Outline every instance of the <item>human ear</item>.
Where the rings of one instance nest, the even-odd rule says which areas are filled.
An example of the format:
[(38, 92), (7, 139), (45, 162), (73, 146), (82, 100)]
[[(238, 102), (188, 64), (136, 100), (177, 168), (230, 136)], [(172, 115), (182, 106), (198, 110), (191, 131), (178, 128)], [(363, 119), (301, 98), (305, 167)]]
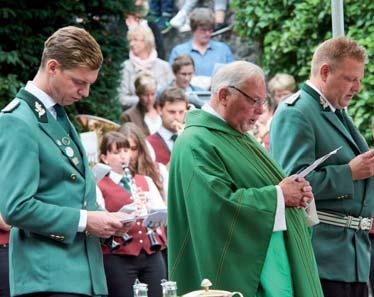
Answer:
[(219, 101), (222, 105), (226, 106), (228, 102), (230, 93), (227, 87), (225, 87), (221, 88), (218, 92), (218, 97)]
[(321, 65), (320, 70), (320, 76), (322, 81), (325, 82), (326, 82), (326, 81), (328, 77), (331, 72), (331, 66), (325, 63)]

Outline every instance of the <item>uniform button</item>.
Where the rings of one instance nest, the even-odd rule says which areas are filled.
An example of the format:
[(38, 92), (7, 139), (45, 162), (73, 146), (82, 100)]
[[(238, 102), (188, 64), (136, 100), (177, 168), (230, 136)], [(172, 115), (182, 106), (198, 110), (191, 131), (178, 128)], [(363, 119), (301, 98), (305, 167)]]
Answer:
[(74, 182), (77, 178), (77, 175), (74, 173), (73, 172), (70, 176), (70, 177)]
[(138, 234), (142, 234), (143, 232), (139, 230), (138, 233)]
[(87, 201), (84, 201), (83, 204), (83, 208), (87, 208)]
[(367, 206), (368, 204), (366, 200), (364, 200), (363, 203), (364, 206)]
[(143, 240), (139, 240), (140, 243), (143, 243)]
[(136, 223), (139, 227), (141, 223), (139, 222)]

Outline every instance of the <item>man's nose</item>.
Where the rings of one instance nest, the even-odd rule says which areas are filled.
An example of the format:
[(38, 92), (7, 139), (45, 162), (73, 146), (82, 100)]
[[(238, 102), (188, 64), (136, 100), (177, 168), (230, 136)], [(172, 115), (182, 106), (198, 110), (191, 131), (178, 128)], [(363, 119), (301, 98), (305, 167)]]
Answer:
[(356, 81), (353, 83), (352, 90), (352, 91), (356, 93), (360, 91), (361, 87), (361, 83), (360, 81)]
[(83, 97), (87, 97), (89, 96), (89, 92), (90, 86), (87, 86), (79, 90), (79, 95)]

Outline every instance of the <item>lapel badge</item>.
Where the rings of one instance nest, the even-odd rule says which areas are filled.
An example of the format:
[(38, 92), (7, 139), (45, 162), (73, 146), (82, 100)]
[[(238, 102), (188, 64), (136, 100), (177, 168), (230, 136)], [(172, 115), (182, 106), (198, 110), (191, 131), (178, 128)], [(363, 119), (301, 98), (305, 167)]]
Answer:
[(320, 103), (322, 106), (324, 110), (328, 108), (329, 106), (328, 102), (326, 100), (323, 96), (320, 96)]
[(71, 158), (74, 156), (74, 150), (69, 146), (65, 148), (65, 152), (68, 157)]
[(67, 137), (63, 137), (62, 139), (62, 143), (65, 145), (69, 145), (70, 143), (70, 139)]
[(40, 118), (45, 114), (45, 110), (41, 104), (39, 102), (35, 101), (35, 110), (38, 114), (39, 119)]
[(74, 165), (78, 165), (80, 163), (77, 157), (73, 157), (72, 160), (72, 161)]

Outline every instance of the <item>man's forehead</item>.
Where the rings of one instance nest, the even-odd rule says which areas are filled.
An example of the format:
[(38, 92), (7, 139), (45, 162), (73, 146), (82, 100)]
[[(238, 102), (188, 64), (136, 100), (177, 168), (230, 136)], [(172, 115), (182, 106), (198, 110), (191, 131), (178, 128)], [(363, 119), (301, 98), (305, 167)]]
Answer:
[(162, 109), (172, 110), (181, 109), (187, 109), (187, 105), (185, 101), (176, 101), (170, 102), (172, 101), (166, 101)]

